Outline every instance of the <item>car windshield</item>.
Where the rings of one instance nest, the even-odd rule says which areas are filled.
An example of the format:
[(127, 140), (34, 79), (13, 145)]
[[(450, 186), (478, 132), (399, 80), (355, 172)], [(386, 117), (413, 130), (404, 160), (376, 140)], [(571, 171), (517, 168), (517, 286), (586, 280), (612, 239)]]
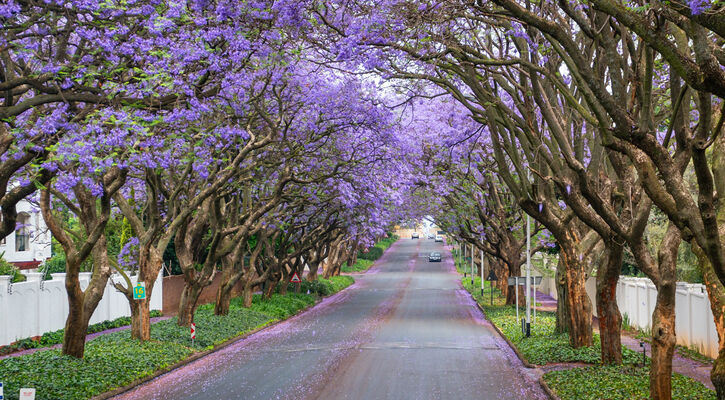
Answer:
[(432, 252), (431, 254), (430, 252), (430, 256), (436, 257), (440, 256), (440, 253), (436, 252)]

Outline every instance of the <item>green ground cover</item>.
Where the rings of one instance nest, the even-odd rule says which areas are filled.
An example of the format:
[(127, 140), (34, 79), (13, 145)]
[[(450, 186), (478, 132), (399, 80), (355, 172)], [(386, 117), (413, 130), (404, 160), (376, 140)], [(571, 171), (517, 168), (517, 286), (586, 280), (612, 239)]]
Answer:
[(390, 237), (381, 240), (365, 252), (359, 252), (357, 262), (351, 266), (345, 265), (342, 266), (341, 271), (347, 273), (365, 272), (373, 265), (376, 260), (380, 258), (383, 254), (393, 243), (400, 238), (396, 235), (390, 235)]
[(88, 342), (83, 360), (61, 355), (59, 348), (0, 360), (0, 380), (4, 385), (4, 397), (9, 400), (17, 400), (20, 387), (34, 387), (37, 391), (36, 399), (67, 400), (86, 399), (127, 384), (181, 361), (196, 352), (213, 348), (217, 345), (278, 320), (286, 318), (315, 303), (320, 291), (330, 294), (340, 291), (354, 282), (350, 276), (339, 276), (320, 282), (317, 286), (320, 290), (296, 294), (291, 292), (284, 295), (274, 294), (271, 299), (264, 300), (258, 295), (254, 295), (252, 308), (243, 308), (241, 298), (234, 298), (231, 303), (229, 315), (221, 317), (213, 316), (213, 304), (201, 305), (197, 311), (194, 318), (197, 328), (197, 337), (192, 348), (188, 329), (176, 326), (176, 317), (152, 324), (152, 340), (144, 343), (131, 339), (129, 330), (102, 335)]
[[(536, 324), (532, 324), (530, 337), (526, 339), (521, 331), (520, 321), (516, 321), (516, 311), (515, 307), (505, 305), (505, 300), (498, 289), (494, 288), (494, 302), (491, 306), (491, 287), (486, 280), (482, 297), (480, 277), (475, 277), (472, 285), (470, 277), (461, 279), (464, 286), (485, 311), (488, 319), (496, 325), (529, 363), (537, 365), (562, 362), (580, 362), (592, 364), (590, 367), (548, 372), (543, 377), (549, 387), (563, 400), (583, 400), (606, 399), (610, 400), (649, 399), (649, 368), (641, 366), (642, 355), (623, 346), (624, 366), (605, 366), (601, 364), (599, 336), (595, 334), (593, 346), (574, 349), (569, 345), (568, 334), (555, 334), (555, 314), (550, 312), (537, 312)], [(673, 374), (673, 399), (715, 399), (715, 393), (696, 380), (679, 374)], [(520, 318), (524, 316), (524, 310), (520, 309)]]
[[(45, 333), (37, 340), (28, 338), (17, 341), (11, 345), (0, 347), (0, 355), (8, 354), (18, 350), (22, 350), (34, 348), (47, 347), (63, 343), (64, 329)], [(96, 324), (89, 325), (87, 332), (89, 334), (100, 332), (106, 330), (131, 325), (130, 317), (121, 317), (116, 319), (104, 321)], [(161, 312), (156, 310), (151, 310), (151, 317), (161, 317)]]
[[(600, 399), (617, 400), (642, 400), (649, 399), (649, 369), (624, 365), (626, 366), (596, 366), (584, 368), (576, 368), (568, 370), (553, 371), (544, 375), (544, 379), (562, 400), (574, 399), (581, 400), (596, 400)], [(672, 380), (672, 398), (680, 400), (704, 400), (716, 398), (715, 392), (708, 389), (700, 383), (688, 377), (674, 373)]]

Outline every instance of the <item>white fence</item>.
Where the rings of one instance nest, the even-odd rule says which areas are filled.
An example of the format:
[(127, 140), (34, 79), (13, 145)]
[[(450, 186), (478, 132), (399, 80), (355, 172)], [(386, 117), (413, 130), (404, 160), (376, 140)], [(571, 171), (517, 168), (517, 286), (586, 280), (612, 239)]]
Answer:
[[(53, 280), (41, 281), (42, 273), (25, 273), (29, 280), (25, 282), (9, 284), (9, 276), (0, 276), (0, 346), (9, 344), (17, 340), (37, 336), (63, 328), (68, 314), (68, 305), (65, 287), (65, 273), (53, 274)], [(91, 324), (126, 316), (130, 316), (130, 309), (126, 297), (112, 287), (109, 281), (102, 298), (90, 321)], [(152, 310), (162, 310), (162, 274), (160, 273), (155, 284), (150, 300), (150, 306)], [(82, 290), (86, 288), (90, 280), (91, 273), (81, 273), (80, 279)], [(113, 275), (111, 279), (119, 282), (123, 280), (120, 275)], [(131, 277), (132, 283), (136, 283), (136, 277)]]
[[(697, 348), (699, 352), (714, 358), (718, 356), (718, 338), (708, 296), (704, 285), (678, 282), (676, 294), (676, 329), (677, 343), (687, 347)], [(650, 279), (620, 276), (617, 289), (617, 302), (622, 316), (627, 315), (630, 325), (639, 329), (646, 330), (652, 329), (652, 315), (656, 301), (657, 291)], [(591, 301), (594, 314), (596, 317), (596, 283), (594, 277), (587, 280), (586, 289)], [(554, 278), (543, 279), (540, 292), (548, 293), (556, 299), (556, 290)]]

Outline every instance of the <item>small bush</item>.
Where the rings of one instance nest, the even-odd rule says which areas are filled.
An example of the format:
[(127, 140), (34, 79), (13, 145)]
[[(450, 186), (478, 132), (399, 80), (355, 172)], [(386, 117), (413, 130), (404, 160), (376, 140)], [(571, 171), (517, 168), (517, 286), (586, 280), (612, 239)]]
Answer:
[(27, 277), (19, 272), (19, 270), (12, 264), (5, 260), (2, 256), (5, 253), (0, 253), (0, 275), (8, 275), (12, 276), (11, 283), (15, 283), (22, 282), (26, 281)]
[(382, 256), (384, 251), (383, 248), (377, 246), (377, 245), (370, 248), (365, 252), (360, 252), (358, 256), (359, 259), (374, 261), (378, 259)]

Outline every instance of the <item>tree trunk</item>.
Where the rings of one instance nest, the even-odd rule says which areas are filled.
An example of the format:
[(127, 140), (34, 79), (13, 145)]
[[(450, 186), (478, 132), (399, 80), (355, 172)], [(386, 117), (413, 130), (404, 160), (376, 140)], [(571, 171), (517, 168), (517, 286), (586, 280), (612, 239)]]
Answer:
[(131, 334), (132, 338), (144, 341), (150, 340), (150, 316), (149, 303), (150, 295), (147, 294), (147, 298), (143, 300), (135, 300), (131, 299)]
[(652, 341), (652, 361), (650, 373), (650, 390), (651, 398), (655, 400), (668, 400), (672, 399), (671, 391), (672, 359), (674, 352), (676, 343), (675, 326), (675, 304), (676, 286), (674, 281), (658, 287), (657, 301), (653, 312)]
[(566, 284), (565, 267), (560, 256), (557, 267), (555, 279), (557, 295), (556, 323), (555, 330), (556, 333), (569, 333), (569, 326), (571, 325), (570, 316), (567, 304), (568, 293)]
[(90, 281), (85, 291), (81, 290), (79, 278), (80, 263), (73, 268), (69, 266), (66, 271), (76, 271), (67, 273), (65, 283), (69, 307), (69, 312), (65, 325), (62, 354), (79, 358), (83, 358), (89, 321), (97, 307), (104, 293), (111, 271), (107, 256), (107, 244), (105, 236), (101, 236), (94, 246), (92, 253), (94, 261), (94, 270)]
[(692, 246), (693, 252), (698, 256), (699, 265), (703, 272), (703, 279), (707, 290), (716, 329), (718, 336), (719, 349), (717, 358), (714, 361), (710, 376), (717, 393), (718, 400), (725, 400), (725, 287), (719, 280), (709, 260), (702, 250), (694, 242)]
[(305, 276), (305, 280), (309, 281), (313, 281), (318, 279), (318, 273), (319, 263), (315, 263), (314, 265), (308, 264), (309, 266), (309, 271), (306, 277)]
[(585, 288), (586, 276), (585, 267), (582, 260), (578, 259), (580, 253), (576, 250), (576, 246), (569, 246), (565, 245), (560, 242), (562, 249), (560, 256), (565, 266), (565, 278), (567, 295), (565, 300), (569, 313), (569, 324), (568, 328), (570, 345), (575, 348), (593, 345), (592, 316), (592, 306)]
[(601, 265), (597, 273), (596, 285), (597, 289), (596, 298), (600, 332), (601, 354), (602, 364), (622, 364), (621, 333), (621, 325), (622, 319), (617, 303), (616, 292), (623, 256), (623, 246), (611, 240), (607, 245), (606, 251), (607, 253), (605, 262)]
[(130, 304), (132, 325), (132, 338), (146, 341), (150, 339), (150, 300), (156, 279), (163, 265), (162, 253), (152, 246), (146, 247), (142, 246), (139, 253), (139, 272), (138, 279), (146, 284), (146, 299), (142, 300), (134, 300), (132, 294), (133, 288), (129, 288), (130, 290), (126, 295)]
[(177, 325), (179, 326), (190, 327), (192, 322), (194, 321), (194, 314), (197, 307), (197, 303), (203, 289), (200, 284), (187, 282), (182, 292), (177, 320)]
[(249, 308), (252, 306), (253, 296), (253, 286), (251, 283), (251, 278), (250, 281), (245, 286), (243, 293), (243, 305), (245, 308)]
[[(69, 278), (75, 280), (76, 287), (72, 290), (67, 291), (68, 297), (69, 313), (65, 323), (65, 327), (62, 350), (62, 354), (78, 358), (83, 358), (84, 354), (86, 333), (87, 333), (89, 319), (85, 316), (83, 304), (83, 298), (77, 276), (74, 278)], [(68, 286), (68, 281), (65, 285)]]
[(230, 287), (227, 283), (222, 285), (221, 284), (217, 293), (214, 311), (214, 315), (221, 316), (228, 315), (230, 306), (231, 296), (233, 285)]

